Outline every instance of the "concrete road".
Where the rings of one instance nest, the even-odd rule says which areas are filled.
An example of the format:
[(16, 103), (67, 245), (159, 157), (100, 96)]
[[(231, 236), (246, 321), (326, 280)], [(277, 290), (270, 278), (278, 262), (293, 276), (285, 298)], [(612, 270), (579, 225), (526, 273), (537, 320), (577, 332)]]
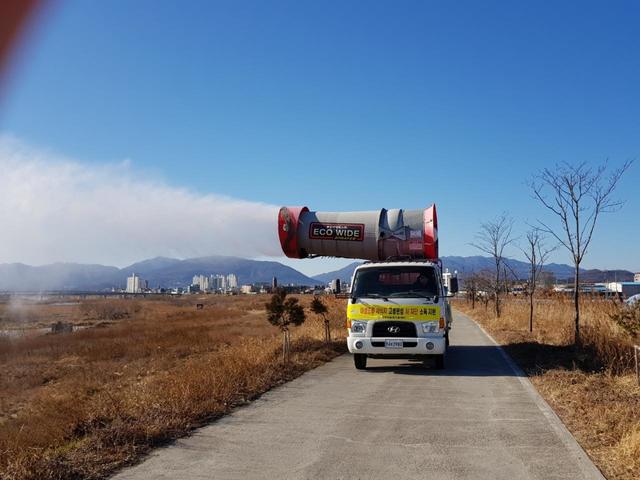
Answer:
[(445, 371), (424, 369), (416, 363), (400, 360), (369, 360), (369, 370), (355, 371), (351, 355), (345, 355), (265, 395), (257, 401), (165, 448), (158, 449), (140, 464), (119, 473), (117, 479), (303, 479), (315, 478), (338, 479), (582, 479), (603, 478), (545, 402), (540, 398), (531, 385), (476, 324), (461, 314), (456, 314)]

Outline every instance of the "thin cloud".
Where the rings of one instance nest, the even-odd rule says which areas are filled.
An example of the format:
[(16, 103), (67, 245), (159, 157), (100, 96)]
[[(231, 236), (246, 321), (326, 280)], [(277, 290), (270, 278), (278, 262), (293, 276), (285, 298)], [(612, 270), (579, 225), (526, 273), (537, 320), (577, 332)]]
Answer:
[(157, 255), (180, 257), (215, 255), (234, 255), (246, 257), (281, 256), (276, 226), (277, 206), (241, 200), (214, 194), (200, 194), (146, 178), (132, 169), (130, 161), (103, 165), (89, 165), (32, 147), (12, 137), (1, 136), (0, 143), (0, 262), (20, 262), (37, 265), (58, 261), (107, 264), (121, 266)]

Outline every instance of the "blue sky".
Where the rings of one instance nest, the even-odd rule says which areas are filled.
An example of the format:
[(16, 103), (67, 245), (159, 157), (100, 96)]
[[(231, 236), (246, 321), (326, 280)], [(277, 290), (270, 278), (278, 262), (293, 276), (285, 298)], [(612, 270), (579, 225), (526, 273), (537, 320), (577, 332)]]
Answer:
[[(637, 33), (640, 11), (638, 2), (498, 2), (248, 1), (210, 2), (122, 1), (100, 2), (55, 2), (39, 15), (29, 38), (15, 59), (10, 80), (0, 96), (0, 130), (31, 146), (67, 157), (89, 169), (125, 161), (131, 175), (201, 195), (213, 194), (272, 205), (304, 204), (315, 210), (354, 210), (386, 208), (419, 208), (436, 202), (439, 208), (441, 253), (445, 255), (478, 254), (469, 244), (482, 223), (506, 210), (517, 219), (519, 229), (545, 215), (524, 186), (530, 174), (561, 161), (620, 164), (640, 156), (640, 38)], [(639, 269), (640, 166), (637, 162), (624, 178), (616, 196), (627, 201), (622, 211), (602, 218), (585, 267)], [(301, 269), (314, 274), (341, 262), (305, 265)], [(568, 263), (569, 257), (559, 250), (553, 260)], [(147, 256), (167, 251), (150, 247)], [(245, 256), (261, 256), (260, 252), (247, 251)]]

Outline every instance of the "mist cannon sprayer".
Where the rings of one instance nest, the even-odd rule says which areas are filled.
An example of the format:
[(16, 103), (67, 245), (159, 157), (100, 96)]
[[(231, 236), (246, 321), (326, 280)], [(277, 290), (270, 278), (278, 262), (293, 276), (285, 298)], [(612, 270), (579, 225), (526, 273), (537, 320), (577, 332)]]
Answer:
[(347, 345), (356, 369), (366, 369), (368, 358), (406, 358), (423, 361), (428, 367), (434, 364), (437, 369), (443, 368), (453, 319), (447, 297), (454, 296), (458, 288), (455, 274), (443, 274), (438, 249), (438, 224), (435, 204), (425, 209), (411, 210), (397, 209), (349, 212), (312, 212), (306, 207), (281, 207), (278, 216), (278, 233), (283, 252), (290, 258), (303, 258), (323, 256), (369, 260), (356, 266), (351, 280), (346, 308)]
[(435, 204), (425, 209), (412, 210), (396, 209), (382, 209), (375, 211), (341, 212), (319, 212), (311, 211), (306, 207), (281, 207), (278, 217), (278, 233), (283, 252), (290, 258), (303, 258), (321, 256), (337, 257), (381, 261), (394, 258), (424, 259), (438, 261), (437, 213)]

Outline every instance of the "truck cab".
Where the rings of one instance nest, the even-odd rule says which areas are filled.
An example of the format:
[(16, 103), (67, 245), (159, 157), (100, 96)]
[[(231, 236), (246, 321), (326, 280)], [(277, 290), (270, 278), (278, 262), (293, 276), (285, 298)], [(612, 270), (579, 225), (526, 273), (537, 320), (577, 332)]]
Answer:
[(347, 308), (348, 348), (354, 357), (354, 364), (357, 369), (366, 369), (367, 358), (389, 358), (422, 360), (427, 363), (434, 359), (437, 370), (444, 368), (445, 356), (449, 342), (449, 334), (452, 324), (451, 312), (447, 297), (457, 289), (457, 280), (451, 283), (451, 293), (444, 287), (440, 262), (427, 260), (404, 260), (400, 261), (381, 261), (364, 263), (356, 268), (351, 284), (352, 286)]

